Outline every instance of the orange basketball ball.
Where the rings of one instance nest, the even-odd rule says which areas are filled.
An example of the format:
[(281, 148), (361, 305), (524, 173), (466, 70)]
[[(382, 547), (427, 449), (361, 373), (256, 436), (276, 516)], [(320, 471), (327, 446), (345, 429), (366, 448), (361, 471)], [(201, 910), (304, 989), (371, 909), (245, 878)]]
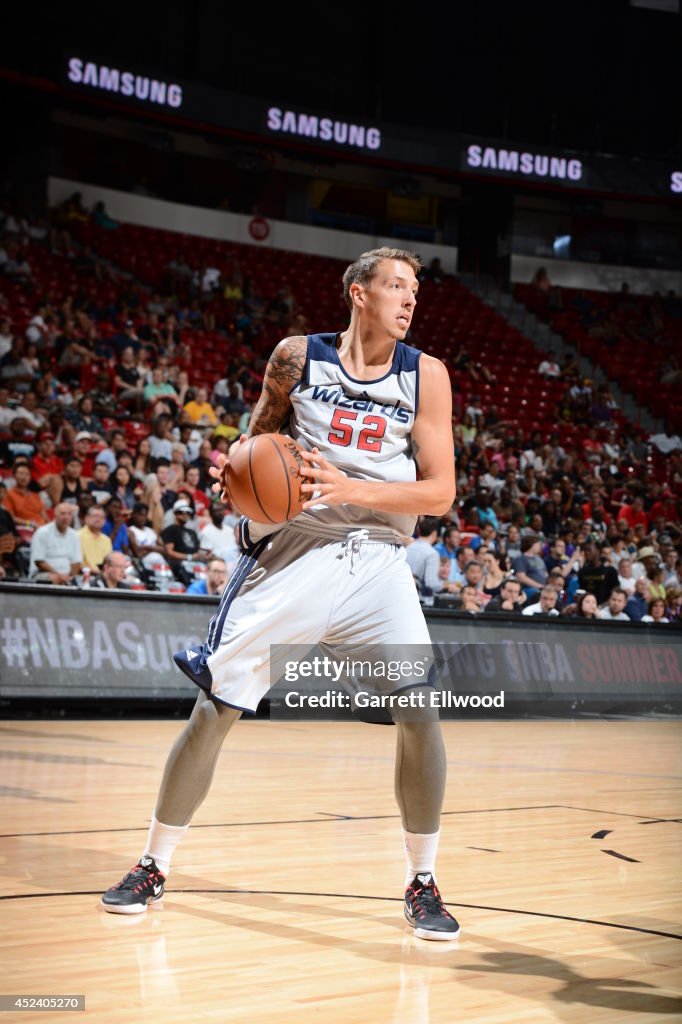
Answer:
[(300, 513), (305, 497), (300, 488), (305, 479), (299, 474), (303, 461), (300, 454), (300, 446), (290, 437), (273, 433), (264, 433), (231, 448), (227, 477), (227, 490), (236, 509), (249, 518), (261, 523), (280, 523), (290, 520)]

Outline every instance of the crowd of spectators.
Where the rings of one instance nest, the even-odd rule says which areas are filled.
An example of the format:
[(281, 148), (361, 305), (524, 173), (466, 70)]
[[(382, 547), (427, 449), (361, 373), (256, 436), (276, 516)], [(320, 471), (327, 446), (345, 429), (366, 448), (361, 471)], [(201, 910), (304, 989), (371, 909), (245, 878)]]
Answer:
[[(192, 267), (181, 252), (170, 256), (162, 292), (151, 291), (77, 240), (79, 229), (88, 222), (113, 233), (118, 227), (101, 204), (87, 212), (77, 194), (60, 206), (50, 222), (20, 216), (10, 208), (0, 213), (0, 393), (0, 576), (48, 584), (142, 588), (220, 594), (239, 556), (235, 535), (237, 514), (213, 495), (208, 468), (247, 427), (264, 366), (259, 355), (248, 347), (262, 324), (274, 325), (281, 333), (306, 332), (305, 319), (288, 284), (260, 297), (235, 264), (232, 268)], [(563, 369), (546, 359), (539, 371), (549, 379), (563, 374), (576, 408), (590, 409), (580, 441), (563, 447), (560, 434), (524, 433), (473, 396), (454, 428), (458, 498), (445, 520), (423, 519), (407, 555), (423, 597), (442, 599), (473, 613), (484, 610), (671, 622), (680, 618), (682, 531), (682, 460), (677, 450), (666, 455), (664, 480), (654, 470), (650, 448), (641, 432), (620, 433), (595, 414), (594, 393), (569, 362)], [(208, 390), (193, 375), (193, 332), (210, 329), (217, 296), (235, 312), (234, 322), (220, 329), (239, 343), (219, 380)], [(89, 289), (66, 295), (36, 288), (31, 266), (42, 248), (63, 261), (83, 263), (83, 275), (115, 286), (116, 300), (103, 306)], [(33, 314), (18, 328), (11, 302), (19, 287)], [(476, 380), (489, 380), (486, 366), (465, 363)], [(447, 288), (438, 266), (430, 266), (426, 277)], [(596, 393), (604, 410), (609, 406), (608, 392)]]
[[(416, 537), (407, 547), (407, 560), (423, 602), (472, 613), (495, 612), (528, 616), (569, 617), (631, 622), (682, 623), (682, 535), (679, 528), (665, 523), (669, 533), (650, 527), (646, 513), (637, 511), (638, 501), (623, 506), (604, 534), (594, 532), (585, 518), (552, 533), (542, 530), (542, 516), (521, 514), (512, 522), (493, 523), (488, 517), (475, 523), (475, 516), (466, 514), (462, 522), (462, 506), (454, 504), (445, 520), (427, 516), (420, 519)], [(647, 518), (646, 528), (632, 531), (625, 510), (634, 516)]]

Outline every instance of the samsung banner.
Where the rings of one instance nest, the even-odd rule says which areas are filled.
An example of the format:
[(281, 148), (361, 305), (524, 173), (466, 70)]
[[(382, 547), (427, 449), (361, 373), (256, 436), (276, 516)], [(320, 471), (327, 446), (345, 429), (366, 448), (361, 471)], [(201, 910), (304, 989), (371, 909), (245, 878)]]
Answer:
[(211, 124), (237, 136), (295, 148), (306, 148), (389, 165), (397, 168), (427, 170), (536, 183), (574, 190), (675, 199), (682, 193), (682, 169), (661, 162), (552, 150), (454, 134), (445, 123), (440, 133), (385, 124), (357, 123), (344, 118), (337, 110), (293, 109), (276, 96), (263, 100), (222, 91), (207, 86), (172, 80), (164, 76), (96, 60), (84, 53), (70, 53), (63, 60), (63, 82), (69, 91), (85, 99), (113, 101), (156, 117), (163, 115), (186, 125)]
[[(503, 618), (497, 616), (457, 617), (436, 610), (427, 616), (442, 688), (454, 694), (498, 697), (490, 713), (499, 714), (499, 693), (505, 693), (504, 711), (508, 714), (569, 714), (587, 711), (633, 713), (645, 710), (666, 714), (682, 712), (682, 632), (674, 627), (602, 623), (589, 626), (579, 623)], [(174, 665), (172, 653), (202, 643), (217, 602), (211, 599), (119, 592), (84, 592), (70, 589), (0, 584), (0, 702), (16, 699), (145, 699), (194, 698), (197, 689)], [(272, 649), (274, 662), (282, 661), (281, 680), (273, 694), (274, 704), (287, 710), (286, 687), (291, 681), (289, 666), (295, 653), (299, 682), (312, 685), (311, 674), (300, 669), (301, 660), (311, 661), (309, 652)], [(440, 706), (445, 717), (468, 709), (451, 698)], [(314, 687), (338, 682), (338, 674), (321, 672)], [(403, 653), (395, 661), (403, 663), (411, 652)], [(480, 699), (470, 707), (481, 711)]]

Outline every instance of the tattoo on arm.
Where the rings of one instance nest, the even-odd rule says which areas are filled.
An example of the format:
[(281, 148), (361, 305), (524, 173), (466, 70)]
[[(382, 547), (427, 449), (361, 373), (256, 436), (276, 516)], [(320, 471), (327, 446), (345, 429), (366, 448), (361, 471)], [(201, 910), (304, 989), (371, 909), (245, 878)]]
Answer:
[(303, 337), (294, 337), (283, 340), (275, 349), (267, 365), (262, 392), (251, 419), (248, 432), (249, 436), (270, 432), (277, 432), (287, 420), (291, 409), (290, 391), (301, 379), (305, 364), (307, 349), (307, 339)]

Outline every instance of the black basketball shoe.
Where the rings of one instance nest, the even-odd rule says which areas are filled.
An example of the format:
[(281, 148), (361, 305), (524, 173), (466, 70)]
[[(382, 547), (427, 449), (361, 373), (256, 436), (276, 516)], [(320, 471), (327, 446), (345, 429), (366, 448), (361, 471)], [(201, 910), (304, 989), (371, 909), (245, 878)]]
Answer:
[(452, 940), (459, 936), (460, 926), (453, 916), (447, 911), (431, 873), (425, 872), (417, 874), (405, 891), (404, 910), (406, 919), (413, 928), (416, 937), (432, 940)]
[(148, 905), (162, 900), (164, 892), (165, 878), (152, 858), (144, 855), (135, 867), (116, 885), (107, 890), (100, 901), (103, 909), (112, 913), (127, 914), (144, 913)]

